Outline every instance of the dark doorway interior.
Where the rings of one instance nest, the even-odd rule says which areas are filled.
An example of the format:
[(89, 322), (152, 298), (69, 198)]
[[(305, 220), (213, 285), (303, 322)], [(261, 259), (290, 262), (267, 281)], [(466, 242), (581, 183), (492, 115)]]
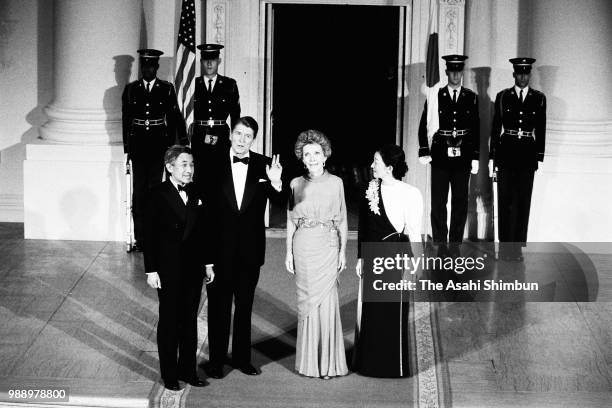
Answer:
[[(280, 152), (287, 184), (294, 177), (304, 174), (302, 164), (295, 158), (293, 147), (299, 132), (308, 129), (322, 130), (331, 139), (333, 154), (327, 163), (329, 171), (344, 179), (349, 217), (349, 228), (355, 230), (357, 225), (357, 195), (361, 193), (369, 178), (369, 166), (376, 147), (385, 143), (396, 143), (397, 86), (399, 7), (383, 6), (311, 5), (294, 5), (274, 4), (273, 63), (272, 149), (275, 154)], [(271, 207), (269, 226), (279, 228), (286, 227), (286, 209)]]

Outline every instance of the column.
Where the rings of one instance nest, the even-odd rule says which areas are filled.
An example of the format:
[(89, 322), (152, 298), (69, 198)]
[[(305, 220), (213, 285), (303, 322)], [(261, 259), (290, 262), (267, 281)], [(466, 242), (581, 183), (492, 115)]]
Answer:
[(76, 1), (66, 0), (59, 0), (55, 2), (54, 17), (55, 64), (54, 73), (55, 99), (45, 110), (50, 120), (41, 130), (42, 138), (52, 142), (83, 144), (102, 144), (117, 143), (121, 141), (121, 93), (124, 85), (132, 78), (136, 79), (138, 66), (135, 56), (140, 37), (140, 15), (141, 9), (139, 0), (107, 0), (103, 1), (89, 0)]
[(46, 109), (49, 120), (40, 131), (41, 141), (26, 146), (26, 159), (24, 163), (24, 229), (26, 238), (85, 240), (123, 240), (125, 236), (126, 217), (125, 212), (126, 190), (121, 131), (121, 95), (125, 84), (138, 76), (137, 49), (146, 35), (141, 29), (142, 6), (140, 0), (56, 0), (54, 6), (54, 99)]

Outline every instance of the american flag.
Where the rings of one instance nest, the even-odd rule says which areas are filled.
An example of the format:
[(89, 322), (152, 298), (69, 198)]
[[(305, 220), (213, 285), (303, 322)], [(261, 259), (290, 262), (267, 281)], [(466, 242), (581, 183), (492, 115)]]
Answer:
[(180, 25), (178, 35), (178, 43), (176, 55), (175, 84), (179, 107), (186, 121), (187, 129), (193, 122), (194, 114), (193, 97), (195, 89), (195, 62), (196, 58), (195, 49), (196, 26), (195, 17), (196, 12), (194, 0), (182, 0), (182, 7)]
[(429, 27), (429, 34), (427, 50), (426, 65), (427, 104), (427, 133), (430, 146), (433, 135), (439, 130), (438, 101), (438, 91), (440, 87), (439, 59), (438, 44), (438, 1), (430, 0)]

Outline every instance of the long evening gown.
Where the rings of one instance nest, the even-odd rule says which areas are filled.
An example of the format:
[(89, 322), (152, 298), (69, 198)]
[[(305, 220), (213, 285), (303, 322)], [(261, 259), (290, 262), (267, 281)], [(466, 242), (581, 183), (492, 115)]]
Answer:
[[(405, 292), (397, 291), (392, 302), (384, 302), (364, 301), (361, 305), (361, 314), (356, 333), (353, 361), (353, 369), (360, 374), (372, 377), (405, 377), (410, 375), (409, 358), (409, 299)], [(358, 255), (361, 259), (361, 244), (369, 242), (406, 242), (406, 251), (411, 252), (409, 236), (403, 233), (405, 225), (416, 239), (420, 234), (420, 219), (422, 212), (422, 198), (417, 189), (404, 183), (399, 182), (386, 191), (388, 200), (383, 200), (380, 182), (377, 187), (379, 214), (374, 213), (369, 207), (368, 199), (364, 197), (360, 207), (358, 238)], [(395, 217), (395, 224), (390, 220), (384, 201), (396, 208), (403, 208), (406, 215), (399, 214), (400, 218)], [(362, 276), (364, 288), (377, 278), (370, 269), (364, 267)]]
[(342, 180), (326, 172), (313, 180), (302, 176), (291, 181), (291, 194), (288, 211), (288, 222), (292, 222), (297, 226), (293, 238), (293, 254), (297, 289), (298, 325), (295, 368), (302, 375), (314, 377), (347, 375), (348, 371), (339, 309), (337, 271), (339, 251), (339, 229), (346, 225), (346, 208)]

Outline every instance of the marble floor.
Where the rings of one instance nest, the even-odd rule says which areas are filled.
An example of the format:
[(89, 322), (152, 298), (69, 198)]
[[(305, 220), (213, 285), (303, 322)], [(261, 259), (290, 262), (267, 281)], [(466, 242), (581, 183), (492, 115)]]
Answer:
[[(0, 406), (10, 406), (9, 390), (22, 387), (70, 387), (71, 400), (64, 406), (87, 406), (152, 407), (160, 389), (156, 343), (157, 295), (145, 285), (141, 254), (126, 254), (123, 243), (23, 240), (23, 224), (0, 224)], [(517, 300), (505, 302), (440, 302), (435, 305), (440, 361), (448, 377), (445, 399), (432, 406), (477, 407), (612, 407), (612, 256), (587, 254), (579, 262), (588, 261), (598, 280), (597, 298), (587, 302), (528, 302)], [(324, 383), (300, 377), (293, 372), (296, 309), (292, 278), (283, 270), (284, 239), (269, 237), (267, 259), (256, 295), (253, 322), (254, 359), (262, 368), (264, 374), (254, 379), (233, 371), (224, 380), (211, 380), (208, 387), (190, 390), (179, 406), (275, 406), (282, 407), (347, 406), (371, 406), (375, 407), (424, 406), (413, 391), (418, 377), (402, 380), (370, 379), (353, 374), (345, 378)], [(357, 280), (353, 272), (357, 242), (349, 241), (349, 269), (340, 276), (341, 312), (347, 348), (352, 344)], [(547, 257), (528, 256), (524, 266), (526, 272), (542, 270)], [(577, 257), (556, 261), (555, 270), (562, 274)], [(570, 291), (573, 283), (568, 279), (566, 283)]]

